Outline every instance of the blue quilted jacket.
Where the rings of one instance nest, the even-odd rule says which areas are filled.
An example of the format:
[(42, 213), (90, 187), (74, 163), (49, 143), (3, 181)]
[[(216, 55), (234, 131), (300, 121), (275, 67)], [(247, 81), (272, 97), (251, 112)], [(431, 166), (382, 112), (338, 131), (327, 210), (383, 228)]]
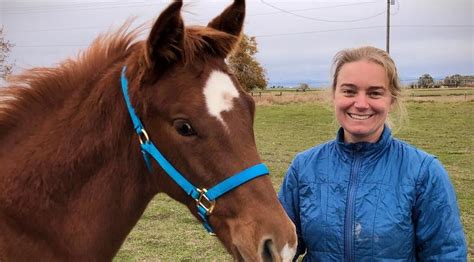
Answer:
[(365, 143), (345, 144), (342, 139), (344, 130), (339, 130), (336, 140), (318, 146), (297, 155), (289, 169), (279, 193), (281, 203), (296, 226), (299, 239), (297, 256), (305, 253), (303, 261), (467, 261), (467, 250), (455, 192), (446, 171), (436, 158), (399, 140), (392, 138), (390, 129), (386, 126), (378, 143)]

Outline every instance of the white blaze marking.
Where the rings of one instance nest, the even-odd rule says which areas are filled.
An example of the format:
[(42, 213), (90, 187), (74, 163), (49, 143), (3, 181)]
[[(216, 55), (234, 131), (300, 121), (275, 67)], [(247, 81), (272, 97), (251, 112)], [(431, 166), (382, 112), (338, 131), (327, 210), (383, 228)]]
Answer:
[(286, 244), (282, 250), (281, 253), (281, 260), (284, 262), (288, 262), (292, 261), (292, 260), (296, 253), (296, 247), (290, 248), (288, 244)]
[(222, 118), (221, 113), (225, 111), (230, 111), (233, 107), (233, 99), (239, 97), (239, 93), (237, 89), (234, 85), (229, 75), (219, 71), (212, 71), (207, 81), (203, 91), (205, 98), (209, 114), (217, 118), (226, 126), (226, 125)]

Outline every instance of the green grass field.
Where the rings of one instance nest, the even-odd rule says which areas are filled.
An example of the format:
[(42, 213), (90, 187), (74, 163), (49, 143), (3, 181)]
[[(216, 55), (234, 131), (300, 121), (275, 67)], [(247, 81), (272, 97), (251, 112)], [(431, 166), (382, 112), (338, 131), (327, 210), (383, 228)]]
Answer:
[[(395, 136), (437, 156), (446, 167), (456, 188), (466, 234), (470, 247), (471, 257), (474, 257), (474, 197), (474, 118), (474, 102), (470, 100), (444, 103), (424, 102), (408, 102), (409, 124), (400, 130)], [(184, 207), (165, 196), (159, 195), (151, 202), (144, 215), (125, 242), (114, 261), (230, 261), (231, 259), (226, 253), (216, 238), (207, 235), (202, 227)], [(296, 153), (333, 138), (337, 129), (329, 105), (320, 103), (290, 103), (281, 105), (258, 106), (255, 126), (257, 146), (265, 163), (270, 167), (272, 180), (277, 191), (288, 166)]]

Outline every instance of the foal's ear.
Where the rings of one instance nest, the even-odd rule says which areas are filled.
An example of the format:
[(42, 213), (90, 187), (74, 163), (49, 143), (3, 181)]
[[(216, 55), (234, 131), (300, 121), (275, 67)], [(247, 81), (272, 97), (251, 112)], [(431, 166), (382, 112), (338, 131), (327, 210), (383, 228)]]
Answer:
[(181, 58), (184, 35), (184, 24), (180, 12), (183, 4), (182, 0), (176, 0), (166, 8), (161, 14), (153, 26), (147, 41), (147, 55), (152, 68), (156, 69), (157, 65), (166, 65), (174, 62)]
[(230, 34), (235, 36), (239, 36), (242, 30), (244, 20), (245, 16), (245, 0), (235, 0), (233, 4), (227, 7), (220, 15), (216, 17), (210, 22), (209, 21), (208, 27), (210, 27)]

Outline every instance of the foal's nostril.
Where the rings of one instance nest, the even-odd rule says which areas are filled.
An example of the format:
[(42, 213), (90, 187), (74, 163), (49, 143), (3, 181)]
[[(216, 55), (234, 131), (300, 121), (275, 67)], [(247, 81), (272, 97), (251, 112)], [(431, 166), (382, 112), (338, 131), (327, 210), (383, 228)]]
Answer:
[(268, 239), (264, 241), (262, 251), (262, 261), (265, 262), (269, 262), (276, 261), (275, 254), (275, 249), (273, 243), (274, 242), (270, 239)]

